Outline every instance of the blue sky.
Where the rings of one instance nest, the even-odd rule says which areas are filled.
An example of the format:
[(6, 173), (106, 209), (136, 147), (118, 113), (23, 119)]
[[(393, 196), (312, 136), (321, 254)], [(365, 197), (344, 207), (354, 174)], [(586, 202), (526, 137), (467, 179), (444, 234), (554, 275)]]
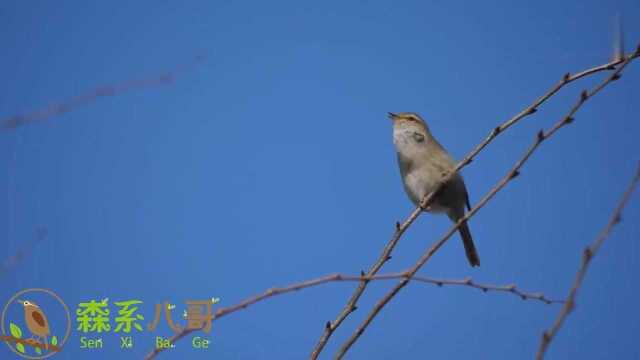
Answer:
[[(386, 111), (420, 112), (439, 141), (459, 160), (495, 127), (540, 96), (566, 72), (573, 72), (606, 62), (611, 55), (612, 21), (618, 12), (625, 21), (626, 48), (632, 50), (640, 38), (640, 5), (637, 1), (439, 2), (251, 2), (229, 1), (156, 2), (4, 2), (0, 7), (0, 88), (0, 118), (32, 111), (101, 86), (156, 75), (204, 55), (204, 63), (180, 75), (174, 84), (104, 98), (60, 116), (0, 134), (0, 235), (0, 262), (32, 243), (37, 226), (47, 227), (48, 236), (18, 265), (0, 278), (0, 304), (22, 289), (40, 287), (55, 290), (74, 311), (79, 301), (142, 299), (141, 312), (150, 319), (155, 303), (219, 297), (224, 307), (267, 289), (335, 272), (356, 274), (372, 265), (393, 232), (394, 223), (414, 210), (402, 189)], [(419, 273), (423, 275), (450, 278), (472, 277), (479, 282), (512, 284), (556, 298), (566, 296), (584, 248), (603, 227), (633, 173), (637, 160), (640, 65), (633, 63), (618, 81), (583, 107), (572, 124), (543, 145), (513, 182), (469, 222), (483, 265), (471, 270), (456, 234)], [(467, 288), (440, 288), (417, 283), (410, 285), (379, 315), (347, 356), (353, 359), (430, 358), (532, 359), (543, 329), (550, 326), (560, 307)], [(640, 202), (632, 200), (623, 219), (590, 268), (575, 310), (547, 353), (549, 359), (639, 358), (637, 339), (640, 332), (637, 279)], [(186, 341), (162, 358), (298, 359), (307, 357), (327, 321), (336, 317), (356, 285), (340, 282), (274, 298), (214, 323), (210, 350), (196, 351)], [(548, 127), (565, 113), (582, 89), (595, 85), (602, 75), (580, 81), (560, 93), (537, 112), (497, 139), (463, 172), (473, 205), (479, 200), (522, 154), (540, 128)], [(445, 216), (424, 215), (409, 229), (383, 272), (405, 270), (450, 226)], [(104, 334), (104, 350), (80, 350), (80, 332), (74, 331), (59, 359), (110, 358), (139, 359), (151, 349), (154, 333), (135, 334), (135, 347), (127, 352), (121, 351), (117, 334)], [(372, 283), (356, 311), (335, 334), (321, 357), (329, 359), (392, 282)], [(4, 345), (0, 357), (15, 356)], [(171, 335), (166, 325), (157, 334)]]

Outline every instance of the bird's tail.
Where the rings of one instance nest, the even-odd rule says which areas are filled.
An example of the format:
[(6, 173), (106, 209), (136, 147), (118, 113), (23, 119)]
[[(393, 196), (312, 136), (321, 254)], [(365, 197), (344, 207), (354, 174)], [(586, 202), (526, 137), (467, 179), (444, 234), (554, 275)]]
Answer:
[(472, 238), (471, 233), (468, 226), (466, 220), (460, 225), (459, 230), (463, 243), (468, 261), (472, 267), (476, 266), (480, 266), (480, 260)]
[[(467, 258), (469, 262), (472, 267), (480, 266), (480, 260), (476, 249), (473, 242), (470, 230), (466, 221), (464, 221), (459, 227), (458, 229), (462, 239)], [(449, 211), (448, 214), (449, 218), (454, 222), (456, 222), (464, 216), (464, 207), (458, 211)]]

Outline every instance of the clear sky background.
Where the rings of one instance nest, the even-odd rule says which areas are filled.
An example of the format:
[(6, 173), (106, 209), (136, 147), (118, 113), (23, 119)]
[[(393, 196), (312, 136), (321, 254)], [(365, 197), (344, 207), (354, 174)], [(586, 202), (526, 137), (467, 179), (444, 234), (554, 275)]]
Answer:
[[(164, 2), (3, 1), (0, 7), (0, 118), (32, 111), (103, 85), (159, 74), (205, 55), (203, 64), (179, 76), (174, 84), (101, 99), (66, 114), (0, 134), (0, 262), (32, 242), (37, 226), (47, 227), (49, 237), (0, 280), (0, 304), (23, 288), (42, 287), (56, 291), (71, 307), (91, 299), (142, 299), (141, 314), (151, 319), (155, 303), (219, 297), (224, 307), (269, 288), (337, 272), (356, 274), (373, 263), (392, 234), (395, 221), (404, 219), (413, 209), (402, 188), (386, 112), (414, 111), (422, 114), (441, 143), (459, 160), (495, 127), (540, 96), (563, 75), (606, 62), (611, 54), (614, 14), (624, 17), (627, 51), (634, 49), (640, 38), (640, 1), (623, 1), (452, 2), (436, 1), (265, 2), (219, 1)], [(632, 175), (638, 159), (640, 64), (632, 63), (618, 81), (579, 111), (576, 122), (543, 145), (515, 181), (469, 222), (483, 265), (477, 269), (469, 268), (458, 235), (446, 244), (419, 274), (436, 277), (464, 278), (495, 284), (515, 283), (521, 288), (564, 298), (573, 281), (582, 251), (604, 225)], [(347, 356), (351, 359), (525, 359), (534, 357), (542, 332), (555, 319), (560, 306), (522, 300), (509, 294), (413, 283), (406, 288), (379, 315)], [(548, 352), (548, 359), (640, 358), (639, 338), (640, 198), (635, 196), (620, 224), (593, 263), (579, 296), (577, 307)], [(340, 282), (274, 298), (214, 322), (211, 350), (198, 352), (182, 341), (165, 359), (300, 359), (308, 356), (328, 320), (334, 319), (354, 289), (355, 284)], [(538, 129), (548, 127), (567, 111), (582, 89), (592, 86), (605, 75), (601, 74), (566, 88), (535, 114), (502, 135), (463, 171), (473, 205), (502, 177), (531, 142)], [(444, 216), (424, 215), (406, 233), (383, 272), (404, 270), (451, 225)], [(134, 350), (124, 354), (116, 334), (105, 334), (103, 351), (79, 350), (79, 332), (74, 331), (60, 359), (139, 359), (152, 348), (153, 335), (171, 335), (165, 323), (154, 333), (136, 334)], [(371, 284), (358, 309), (335, 334), (321, 357), (328, 360), (393, 281)], [(0, 358), (15, 356), (3, 344)]]

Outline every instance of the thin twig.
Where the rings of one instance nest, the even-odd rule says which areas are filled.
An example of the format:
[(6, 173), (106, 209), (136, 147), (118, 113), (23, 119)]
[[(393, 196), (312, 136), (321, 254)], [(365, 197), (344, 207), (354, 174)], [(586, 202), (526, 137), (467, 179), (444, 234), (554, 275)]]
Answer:
[(177, 77), (190, 70), (201, 63), (205, 57), (199, 56), (193, 61), (179, 66), (172, 70), (153, 77), (131, 80), (116, 84), (103, 86), (94, 89), (65, 101), (53, 104), (42, 109), (24, 114), (20, 114), (8, 117), (0, 120), (0, 131), (8, 131), (32, 122), (45, 120), (53, 116), (60, 115), (71, 111), (80, 106), (91, 103), (102, 97), (113, 96), (126, 92), (139, 89), (157, 87), (172, 84)]
[(36, 247), (47, 238), (47, 229), (44, 227), (38, 227), (36, 231), (36, 237), (32, 240), (28, 242), (28, 244), (22, 247), (13, 255), (8, 258), (2, 263), (0, 263), (0, 278), (7, 274), (11, 272), (13, 268), (20, 264), (24, 258), (31, 254)]
[(548, 330), (543, 332), (535, 360), (542, 360), (549, 345), (563, 324), (565, 320), (575, 307), (575, 298), (585, 276), (590, 262), (597, 253), (603, 243), (609, 236), (614, 227), (620, 222), (622, 212), (630, 199), (640, 180), (640, 162), (635, 174), (631, 182), (614, 211), (605, 227), (591, 245), (585, 248), (582, 255), (582, 259), (580, 267), (576, 275), (575, 280), (565, 303), (557, 317), (552, 327)]
[[(212, 321), (215, 321), (224, 316), (237, 311), (245, 309), (250, 306), (271, 297), (331, 282), (359, 281), (369, 281), (392, 280), (403, 279), (409, 276), (407, 272), (395, 272), (397, 273), (381, 274), (371, 276), (361, 275), (351, 275), (336, 273), (288, 285), (284, 287), (276, 287), (268, 289), (260, 294), (248, 298), (234, 305), (218, 309), (214, 314)], [(478, 289), (484, 292), (503, 292), (512, 294), (524, 300), (536, 300), (546, 304), (565, 303), (561, 300), (551, 299), (539, 292), (530, 292), (519, 290), (515, 284), (501, 285), (494, 285), (474, 282), (471, 278), (459, 279), (441, 279), (422, 276), (413, 276), (410, 280), (434, 285), (441, 287), (445, 285), (462, 286)], [(193, 332), (200, 329), (185, 329), (168, 340), (173, 344), (180, 339)], [(147, 360), (153, 359), (158, 353), (162, 352), (165, 348), (157, 348), (144, 358)]]
[[(362, 334), (368, 326), (381, 310), (410, 280), (410, 279), (455, 232), (462, 223), (471, 217), (491, 199), (494, 195), (508, 184), (513, 179), (519, 175), (519, 170), (543, 141), (555, 134), (557, 130), (574, 121), (574, 116), (577, 111), (586, 101), (599, 92), (610, 83), (620, 78), (621, 71), (634, 59), (640, 54), (640, 46), (635, 53), (625, 57), (621, 64), (614, 72), (598, 85), (594, 87), (591, 91), (583, 91), (578, 100), (568, 113), (546, 132), (541, 130), (537, 135), (534, 142), (525, 153), (521, 159), (517, 161), (511, 170), (500, 180), (498, 184), (487, 193), (484, 198), (450, 229), (447, 233), (428, 249), (412, 268), (408, 270), (410, 277), (402, 280), (377, 303), (365, 319), (342, 346), (335, 356), (335, 359), (341, 359)], [(426, 198), (433, 197), (433, 193)]]
[[(438, 188), (424, 198), (420, 206), (416, 208), (402, 224), (396, 222), (396, 230), (390, 241), (386, 245), (382, 253), (378, 259), (366, 274), (375, 275), (385, 263), (391, 258), (391, 254), (404, 232), (417, 218), (421, 214), (421, 210), (429, 206), (444, 183), (451, 179), (454, 175), (467, 165), (490, 143), (500, 134), (524, 118), (535, 113), (540, 106), (567, 84), (599, 72), (609, 70), (615, 70), (616, 66), (624, 62), (625, 58), (611, 61), (607, 63), (584, 70), (573, 75), (568, 73), (563, 76), (560, 81), (553, 86), (544, 94), (523, 110), (493, 129), (482, 142), (475, 147), (465, 158), (458, 163), (452, 172), (442, 179)], [(316, 360), (333, 333), (352, 312), (356, 310), (356, 304), (367, 286), (367, 282), (363, 281), (358, 286), (345, 306), (333, 322), (328, 322), (321, 336), (310, 355), (310, 359)], [(630, 55), (631, 59), (638, 57), (640, 54), (637, 52)]]

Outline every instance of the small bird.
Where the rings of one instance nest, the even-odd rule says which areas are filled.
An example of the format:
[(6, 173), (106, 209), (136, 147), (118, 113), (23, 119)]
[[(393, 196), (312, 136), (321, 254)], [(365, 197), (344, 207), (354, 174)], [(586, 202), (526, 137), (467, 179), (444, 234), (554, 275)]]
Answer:
[(50, 334), (49, 323), (44, 313), (35, 303), (25, 300), (16, 300), (23, 306), (24, 310), (25, 322), (29, 331), (35, 336), (40, 339), (41, 339), (45, 346), (45, 349), (48, 349), (48, 345), (47, 338)]
[[(405, 191), (412, 202), (418, 207), (423, 198), (436, 189), (441, 179), (452, 171), (456, 165), (454, 160), (432, 135), (425, 121), (417, 113), (404, 112), (395, 114), (389, 112), (388, 117), (393, 121), (393, 137)], [(446, 213), (451, 220), (455, 222), (465, 216), (465, 205), (470, 210), (468, 195), (462, 176), (457, 173), (443, 187), (436, 196), (433, 202), (427, 207), (426, 211), (436, 213)], [(480, 265), (479, 257), (473, 242), (469, 228), (465, 220), (459, 228), (468, 261), (472, 267)]]

